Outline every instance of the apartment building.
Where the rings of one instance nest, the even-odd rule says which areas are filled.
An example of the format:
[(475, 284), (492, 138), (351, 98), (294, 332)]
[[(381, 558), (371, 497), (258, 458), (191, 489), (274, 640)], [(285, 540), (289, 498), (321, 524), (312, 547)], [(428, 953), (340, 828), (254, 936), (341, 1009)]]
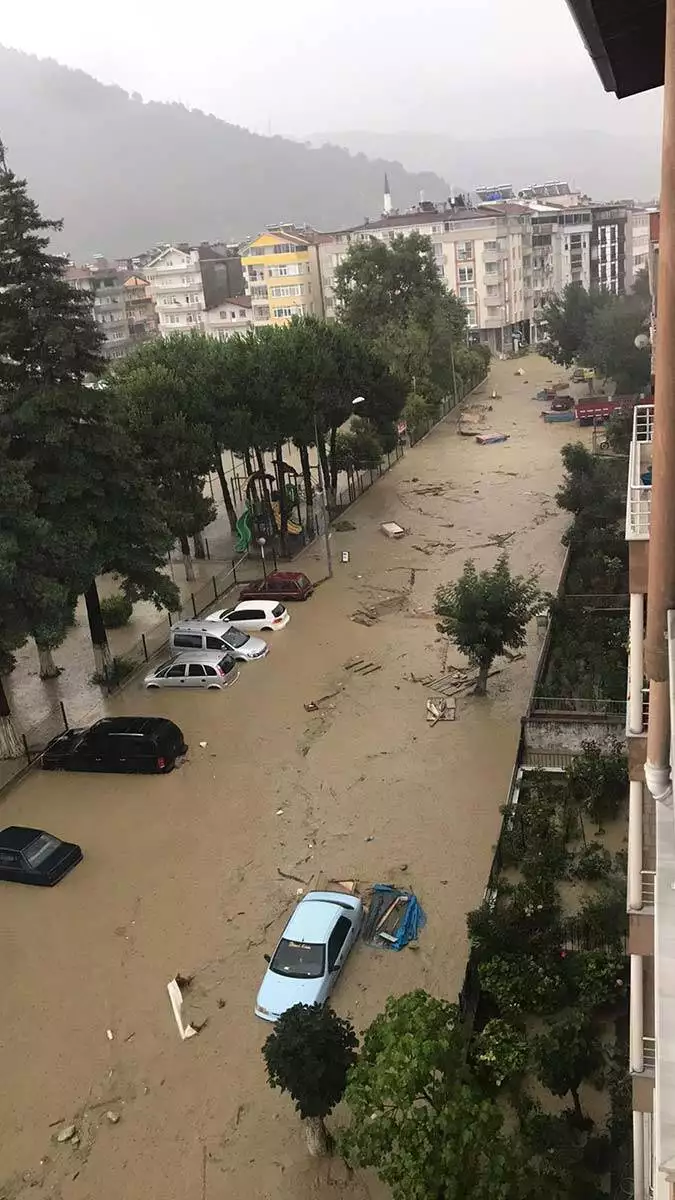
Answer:
[(594, 287), (612, 292), (617, 295), (626, 294), (633, 289), (638, 272), (648, 267), (650, 232), (649, 211), (627, 202), (612, 204), (598, 204), (591, 207), (593, 222), (591, 261), (591, 282)]
[(91, 266), (68, 266), (65, 271), (65, 278), (77, 290), (86, 293), (92, 305), (94, 318), (104, 337), (102, 352), (106, 358), (115, 359), (123, 357), (132, 346), (131, 328), (126, 306), (124, 276), (101, 256), (97, 256)]
[(204, 330), (207, 311), (215, 309), (225, 301), (244, 292), (244, 281), (240, 258), (234, 249), (225, 246), (202, 243), (196, 247), (182, 243), (163, 247), (144, 267), (143, 272), (149, 283), (150, 292), (158, 313), (160, 334), (165, 337), (177, 332), (187, 332), (193, 330)]
[(220, 305), (205, 311), (203, 333), (220, 340), (228, 340), (231, 336), (244, 334), (253, 329), (252, 304), (250, 297), (246, 296), (240, 296), (223, 301)]
[(350, 247), (374, 238), (389, 243), (393, 237), (417, 232), (431, 239), (435, 259), (446, 286), (467, 304), (468, 326), (472, 335), (489, 346), (496, 353), (508, 352), (523, 342), (529, 342), (532, 288), (532, 216), (526, 208), (506, 201), (472, 208), (449, 203), (438, 206), (426, 201), (409, 212), (390, 212), (375, 220), (365, 221), (362, 225), (327, 235), (318, 248), (326, 317), (334, 316), (336, 311), (334, 286), (336, 269)]
[[(664, 135), (659, 243), (659, 264), (654, 365), (654, 403), (635, 408), (628, 471), (626, 529), (629, 551), (630, 612), (627, 729), (630, 787), (628, 845), (628, 893), (630, 976), (630, 1068), (633, 1106), (633, 1194), (636, 1200), (672, 1200), (675, 1193), (675, 824), (673, 816), (673, 764), (675, 760), (675, 414), (673, 345), (675, 341), (675, 191), (672, 178), (669, 132), (675, 120), (675, 77), (669, 72), (664, 87)], [(602, 0), (567, 0), (605, 89), (622, 98), (664, 85), (664, 63), (675, 60), (675, 0), (660, 0), (645, 7), (643, 0), (626, 0), (608, 7)], [(594, 262), (599, 284), (620, 290), (619, 244), (627, 240), (621, 229), (621, 206), (604, 206), (594, 213)]]
[(591, 284), (592, 215), (589, 207), (568, 207), (556, 210), (552, 202), (546, 204), (528, 201), (532, 216), (532, 343), (538, 342), (545, 334), (545, 327), (542, 323), (544, 306), (552, 295), (561, 293), (568, 284), (577, 283), (589, 290)]
[(318, 252), (323, 236), (308, 228), (301, 229), (292, 225), (280, 225), (270, 228), (249, 241), (241, 249), (241, 259), (246, 291), (251, 301), (253, 326), (286, 324), (294, 317), (313, 315), (321, 317), (325, 314)]
[(130, 337), (134, 343), (145, 341), (157, 336), (159, 332), (159, 321), (156, 308), (147, 279), (137, 274), (131, 274), (124, 281), (124, 297), (126, 314), (129, 325)]

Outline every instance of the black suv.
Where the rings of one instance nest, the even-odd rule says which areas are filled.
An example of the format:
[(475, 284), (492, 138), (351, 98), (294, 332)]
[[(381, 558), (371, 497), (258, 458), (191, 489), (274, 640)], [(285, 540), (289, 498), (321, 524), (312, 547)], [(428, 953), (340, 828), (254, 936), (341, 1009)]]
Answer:
[(103, 719), (88, 728), (70, 729), (50, 743), (41, 756), (42, 769), (59, 769), (80, 771), (167, 773), (174, 768), (176, 759), (188, 751), (181, 729), (170, 720), (158, 717), (120, 717)]

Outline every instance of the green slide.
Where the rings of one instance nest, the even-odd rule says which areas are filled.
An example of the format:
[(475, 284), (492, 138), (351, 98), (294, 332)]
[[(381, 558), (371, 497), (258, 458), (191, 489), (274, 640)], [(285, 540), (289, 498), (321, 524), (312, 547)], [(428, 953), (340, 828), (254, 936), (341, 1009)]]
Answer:
[(238, 537), (235, 546), (236, 553), (243, 553), (247, 551), (253, 539), (253, 535), (250, 524), (250, 511), (247, 504), (243, 513), (236, 523), (236, 530)]

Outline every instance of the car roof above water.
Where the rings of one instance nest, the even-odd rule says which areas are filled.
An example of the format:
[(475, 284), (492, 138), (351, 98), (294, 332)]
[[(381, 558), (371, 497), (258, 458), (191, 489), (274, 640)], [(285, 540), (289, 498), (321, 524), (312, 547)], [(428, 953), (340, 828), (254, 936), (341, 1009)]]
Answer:
[(114, 717), (104, 718), (95, 723), (91, 728), (115, 735), (143, 735), (164, 734), (170, 731), (181, 733), (175, 723), (165, 718), (149, 716), (141, 717), (127, 716), (129, 717)]
[(322, 942), (326, 940), (341, 912), (340, 907), (330, 901), (314, 899), (308, 896), (299, 903), (284, 932), (284, 937), (290, 940), (297, 940), (313, 942)]
[(28, 827), (10, 826), (0, 831), (0, 848), (7, 850), (12, 850), (21, 851), (31, 844), (34, 840), (42, 835), (44, 831), (37, 829)]

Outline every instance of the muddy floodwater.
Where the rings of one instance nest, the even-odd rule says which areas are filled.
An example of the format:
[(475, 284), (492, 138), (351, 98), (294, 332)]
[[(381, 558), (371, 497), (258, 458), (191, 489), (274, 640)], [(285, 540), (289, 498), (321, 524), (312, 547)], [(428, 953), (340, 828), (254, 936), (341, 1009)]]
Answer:
[[(60, 1200), (179, 1200), (222, 1197), (308, 1200), (340, 1193), (355, 1200), (383, 1200), (387, 1193), (372, 1176), (310, 1161), (291, 1101), (267, 1087), (259, 1048), (269, 1030), (252, 1015), (264, 962), (298, 893), (318, 871), (334, 878), (402, 883), (415, 889), (428, 918), (417, 948), (394, 954), (357, 945), (334, 994), (334, 1006), (362, 1030), (390, 995), (418, 987), (456, 999), (466, 958), (465, 913), (481, 901), (540, 642), (534, 626), (524, 658), (498, 664), (486, 699), (459, 696), (456, 721), (426, 724), (427, 687), (410, 677), (438, 676), (462, 660), (437, 634), (432, 609), (435, 588), (456, 577), (469, 556), (481, 567), (493, 564), (503, 544), (518, 572), (538, 568), (544, 589), (555, 588), (561, 564), (564, 520), (554, 505), (563, 443), (589, 437), (573, 425), (544, 425), (532, 393), (562, 372), (533, 356), (520, 377), (513, 362), (496, 363), (479, 401), (492, 404), (484, 429), (509, 434), (507, 442), (484, 446), (458, 435), (456, 413), (409, 453), (346, 514), (356, 529), (332, 535), (336, 575), (307, 603), (292, 607), (289, 627), (273, 636), (268, 659), (243, 666), (239, 682), (228, 691), (187, 696), (127, 687), (110, 708), (117, 713), (161, 713), (180, 723), (190, 747), (186, 764), (166, 778), (32, 774), (3, 800), (3, 823), (36, 825), (83, 844), (85, 861), (53, 891), (2, 884), (3, 985), (0, 991), (0, 1195), (8, 1200), (58, 1196)], [(176, 972), (193, 976), (191, 1011), (206, 1023), (197, 1037), (183, 1043), (178, 1038), (165, 987)], [(325, 574), (321, 548), (307, 552), (300, 565), (315, 579)], [(400, 540), (386, 539), (378, 528), (389, 520), (407, 530)], [(60, 1127), (76, 1124), (80, 1144), (56, 1142)], [(380, 669), (359, 676), (345, 666), (357, 657)], [(349, 619), (363, 609), (372, 614), (368, 625)]]

